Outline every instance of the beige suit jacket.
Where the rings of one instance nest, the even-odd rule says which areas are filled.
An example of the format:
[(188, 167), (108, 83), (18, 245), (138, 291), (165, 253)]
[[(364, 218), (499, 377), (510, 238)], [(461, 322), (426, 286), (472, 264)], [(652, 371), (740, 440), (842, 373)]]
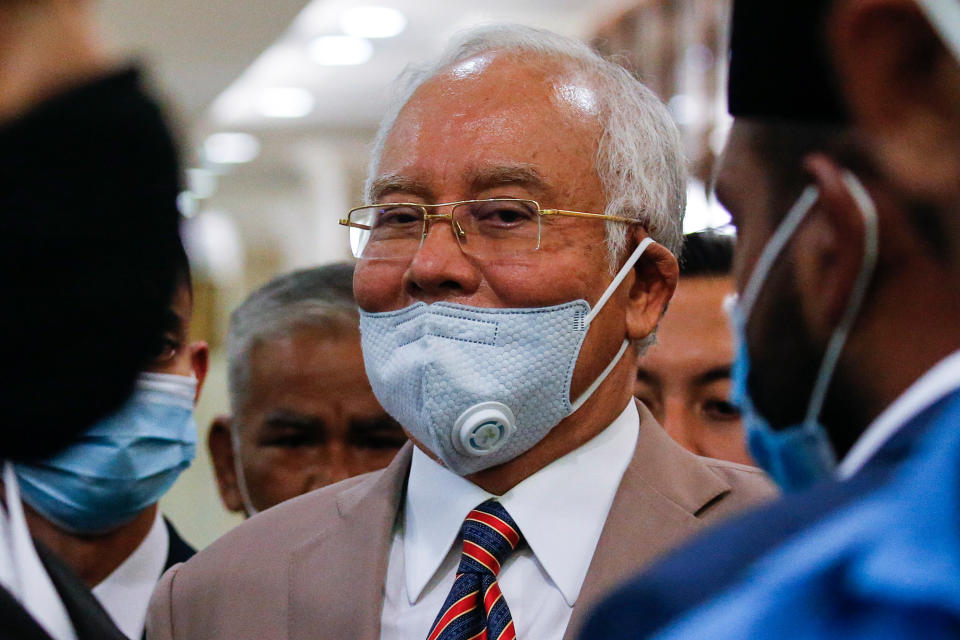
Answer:
[[(149, 640), (346, 640), (377, 640), (393, 526), (402, 507), (412, 448), (408, 443), (385, 470), (354, 478), (283, 503), (245, 522), (183, 564), (172, 567), (162, 578), (151, 601), (147, 624)], [(591, 607), (607, 591), (657, 557), (706, 526), (774, 493), (761, 471), (741, 465), (695, 456), (674, 443), (641, 405), (641, 425), (635, 454), (621, 481), (564, 638), (573, 638)]]

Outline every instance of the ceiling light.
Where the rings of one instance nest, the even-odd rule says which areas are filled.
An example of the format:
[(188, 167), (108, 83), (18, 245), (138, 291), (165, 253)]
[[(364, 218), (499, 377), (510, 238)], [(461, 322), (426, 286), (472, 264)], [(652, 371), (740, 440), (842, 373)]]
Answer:
[(222, 132), (210, 135), (203, 143), (204, 157), (210, 162), (216, 164), (240, 164), (249, 162), (256, 158), (260, 149), (260, 144), (256, 137), (247, 133), (233, 132)]
[(262, 91), (257, 102), (258, 111), (264, 116), (274, 118), (299, 118), (308, 115), (313, 109), (315, 101), (310, 91), (299, 87), (271, 87)]
[(392, 8), (372, 6), (361, 6), (345, 10), (340, 17), (339, 24), (343, 32), (351, 36), (366, 38), (386, 38), (393, 37), (399, 34), (405, 29), (407, 22), (403, 14), (399, 11)]
[(372, 44), (366, 39), (350, 36), (322, 36), (314, 39), (310, 42), (309, 51), (311, 57), (317, 64), (334, 66), (360, 65), (370, 60), (374, 53)]

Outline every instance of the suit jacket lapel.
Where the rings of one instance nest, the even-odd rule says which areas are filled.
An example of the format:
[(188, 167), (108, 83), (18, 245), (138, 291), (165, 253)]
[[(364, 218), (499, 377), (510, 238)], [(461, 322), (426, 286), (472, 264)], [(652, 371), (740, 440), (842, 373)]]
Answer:
[(564, 638), (573, 640), (594, 605), (615, 586), (630, 577), (651, 561), (703, 527), (696, 514), (732, 489), (729, 485), (670, 439), (645, 407), (638, 403), (641, 422), (635, 454), (623, 476), (609, 513)]
[(51, 552), (39, 543), (35, 542), (38, 554), (65, 607), (76, 632), (78, 640), (126, 640), (125, 636), (120, 632), (88, 588)]
[[(386, 470), (370, 482), (362, 482), (344, 491), (337, 499), (338, 516), (333, 524), (318, 533), (316, 537), (292, 553), (290, 560), (290, 639), (294, 640), (349, 636), (353, 640), (377, 640), (380, 635), (380, 618), (384, 594), (384, 586), (394, 525), (403, 497), (412, 454), (412, 443), (407, 443)], [(349, 557), (343, 550), (362, 549), (360, 553)], [(317, 599), (323, 597), (323, 602), (318, 604)]]
[(49, 636), (18, 601), (5, 589), (0, 586), (0, 619), (3, 630), (0, 634), (1, 638), (15, 638), (19, 640), (52, 640)]

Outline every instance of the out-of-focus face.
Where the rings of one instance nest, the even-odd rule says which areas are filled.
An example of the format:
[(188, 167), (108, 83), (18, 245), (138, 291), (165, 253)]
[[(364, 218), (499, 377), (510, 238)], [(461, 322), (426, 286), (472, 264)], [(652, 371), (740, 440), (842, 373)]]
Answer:
[(385, 467), (405, 441), (401, 427), (380, 407), (365, 376), (358, 332), (349, 329), (334, 333), (304, 326), (287, 335), (255, 345), (250, 355), (248, 395), (236, 417), (240, 438), (240, 461), (252, 505), (259, 511), (317, 488), (357, 475)]
[[(603, 213), (607, 202), (594, 164), (600, 135), (594, 90), (574, 74), (520, 63), (515, 59), (487, 53), (460, 63), (423, 85), (404, 108), (387, 139), (374, 184), (373, 201), (438, 203), (498, 197), (530, 198), (544, 207)], [(361, 260), (356, 267), (355, 292), (360, 307), (371, 312), (396, 310), (420, 301), (430, 303), (443, 301), (479, 307), (541, 307), (584, 298), (593, 305), (611, 280), (603, 222), (576, 218), (544, 217), (540, 250), (520, 256), (479, 261), (464, 254), (446, 221), (434, 221), (417, 253), (410, 260)], [(577, 397), (613, 358), (624, 338), (629, 285), (618, 290), (591, 325), (574, 372), (571, 395)]]
[(155, 356), (151, 364), (146, 368), (147, 372), (188, 376), (192, 375), (198, 379), (197, 398), (208, 368), (209, 354), (207, 343), (200, 341), (190, 342), (189, 330), (193, 309), (193, 297), (189, 284), (182, 282), (177, 286), (172, 302), (167, 312), (164, 332), (159, 342)]
[[(776, 428), (798, 423), (804, 416), (815, 376), (823, 356), (823, 348), (813, 342), (803, 316), (793, 267), (795, 242), (791, 239), (768, 273), (750, 316), (747, 327), (750, 364), (749, 391), (755, 408)], [(724, 151), (716, 183), (716, 195), (730, 213), (738, 232), (734, 259), (735, 288), (742, 294), (761, 254), (791, 203), (782, 204), (783, 211), (771, 211), (773, 199), (763, 163), (753, 147), (750, 125), (736, 120)]]
[(723, 308), (724, 297), (733, 292), (732, 278), (723, 276), (682, 277), (669, 308), (658, 329), (657, 342), (639, 359), (635, 394), (651, 411), (670, 436), (695, 454), (747, 464), (752, 463), (746, 449), (739, 413), (728, 401), (733, 350), (732, 338)]

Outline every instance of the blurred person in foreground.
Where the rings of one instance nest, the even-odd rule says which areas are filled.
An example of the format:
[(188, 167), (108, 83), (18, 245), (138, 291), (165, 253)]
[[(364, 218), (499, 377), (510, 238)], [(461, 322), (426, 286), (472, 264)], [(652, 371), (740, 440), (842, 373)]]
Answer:
[(639, 357), (634, 395), (644, 404), (672, 438), (689, 450), (699, 455), (751, 465), (753, 461), (747, 451), (739, 411), (729, 400), (731, 368), (734, 354), (729, 325), (724, 309), (724, 299), (734, 292), (732, 269), (734, 239), (729, 236), (706, 231), (685, 235), (680, 258), (680, 279), (668, 310), (658, 327), (657, 342)]
[(208, 443), (222, 501), (229, 510), (251, 515), (312, 490), (385, 467), (407, 439), (401, 427), (379, 405), (366, 378), (360, 344), (359, 316), (352, 288), (354, 265), (340, 263), (282, 274), (251, 294), (232, 314), (227, 344), (231, 416), (218, 417), (211, 425)]
[(120, 409), (97, 422), (55, 455), (14, 465), (31, 534), (55, 553), (84, 581), (122, 632), (133, 640), (142, 637), (147, 608), (152, 591), (164, 570), (191, 557), (195, 552), (160, 513), (157, 503), (195, 456), (196, 428), (193, 413), (208, 367), (208, 348), (204, 342), (188, 340), (193, 301), (190, 273), (186, 253), (179, 251), (176, 287), (148, 365), (137, 379), (134, 392)]
[[(30, 537), (15, 468), (61, 453), (94, 424), (119, 409), (130, 395), (138, 374), (154, 354), (174, 288), (179, 242), (176, 197), (180, 187), (175, 145), (155, 103), (144, 94), (135, 71), (119, 68), (104, 52), (95, 32), (92, 4), (81, 0), (0, 0), (0, 271), (3, 275), (4, 310), (0, 317), (0, 358), (7, 370), (0, 398), (0, 459), (4, 468), (0, 512), (0, 616), (3, 638), (120, 639), (124, 637), (84, 584), (54, 553)], [(120, 464), (120, 475), (130, 467)]]
[(772, 3), (737, 0), (734, 10), (729, 98), (735, 120), (717, 181), (717, 192), (738, 225), (737, 281), (740, 298), (733, 311), (739, 339), (733, 395), (741, 405), (753, 455), (792, 495), (727, 524), (670, 557), (619, 591), (595, 614), (584, 638), (821, 638), (954, 637), (960, 625), (957, 567), (957, 465), (949, 462), (957, 455), (960, 415), (960, 298), (941, 228), (928, 208), (909, 198), (878, 167), (872, 145), (843, 102), (826, 51), (824, 27), (831, 1)]
[(759, 470), (695, 456), (672, 441), (632, 394), (638, 344), (649, 340), (676, 285), (685, 182), (679, 135), (663, 105), (624, 69), (604, 60), (583, 43), (526, 27), (500, 25), (464, 32), (435, 63), (409, 70), (379, 131), (369, 173), (368, 204), (350, 211), (345, 219), (358, 263), (354, 280), (366, 373), (379, 401), (412, 438), (387, 469), (312, 492), (254, 517), (163, 578), (153, 599), (148, 626), (156, 639), (313, 636), (360, 638), (573, 638), (584, 612), (599, 594), (682, 539), (771, 492)]

